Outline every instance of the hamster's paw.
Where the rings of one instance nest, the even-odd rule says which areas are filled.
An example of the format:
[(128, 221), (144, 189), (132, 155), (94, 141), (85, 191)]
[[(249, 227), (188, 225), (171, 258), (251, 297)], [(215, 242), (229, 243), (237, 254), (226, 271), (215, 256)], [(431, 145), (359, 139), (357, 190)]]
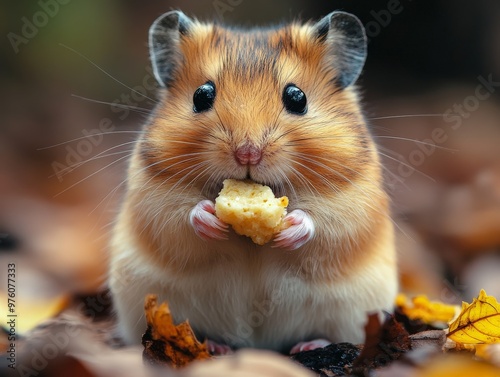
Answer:
[(201, 238), (205, 240), (224, 240), (228, 238), (226, 234), (228, 230), (228, 225), (223, 222), (215, 216), (215, 206), (213, 202), (209, 200), (200, 201), (191, 211), (189, 218), (190, 223), (193, 227), (196, 234)]
[(325, 339), (316, 339), (311, 341), (305, 342), (301, 342), (297, 344), (291, 349), (290, 354), (295, 354), (303, 351), (307, 351), (325, 347), (331, 344), (331, 342)]
[(229, 346), (224, 344), (217, 343), (213, 341), (209, 340), (207, 340), (207, 347), (210, 354), (213, 355), (220, 356), (225, 355), (229, 355), (234, 353), (233, 349)]
[(296, 209), (285, 216), (284, 220), (289, 226), (278, 233), (274, 239), (274, 243), (273, 247), (277, 247), (292, 250), (298, 249), (311, 239), (314, 235), (315, 229), (314, 224), (310, 216), (302, 210)]

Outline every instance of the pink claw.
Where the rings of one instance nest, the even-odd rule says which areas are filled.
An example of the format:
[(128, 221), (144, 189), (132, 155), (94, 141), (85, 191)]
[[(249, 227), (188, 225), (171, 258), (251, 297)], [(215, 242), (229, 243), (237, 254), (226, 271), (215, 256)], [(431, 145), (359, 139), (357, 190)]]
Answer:
[(234, 352), (230, 346), (224, 344), (220, 344), (210, 340), (207, 340), (207, 347), (210, 354), (218, 356), (227, 355), (233, 354)]
[(331, 342), (325, 339), (316, 339), (311, 341), (305, 342), (301, 342), (297, 344), (291, 349), (290, 354), (294, 354), (299, 352), (312, 350), (325, 347), (331, 344)]
[(201, 238), (205, 240), (223, 240), (227, 239), (226, 233), (228, 230), (228, 225), (218, 219), (215, 215), (215, 206), (213, 202), (209, 200), (200, 201), (191, 211), (189, 218), (190, 222), (193, 227), (196, 234)]
[(285, 222), (289, 224), (289, 227), (279, 232), (274, 239), (274, 243), (273, 247), (277, 247), (292, 250), (298, 249), (310, 240), (314, 236), (315, 230), (314, 224), (310, 216), (302, 210), (297, 209), (289, 213), (284, 219)]

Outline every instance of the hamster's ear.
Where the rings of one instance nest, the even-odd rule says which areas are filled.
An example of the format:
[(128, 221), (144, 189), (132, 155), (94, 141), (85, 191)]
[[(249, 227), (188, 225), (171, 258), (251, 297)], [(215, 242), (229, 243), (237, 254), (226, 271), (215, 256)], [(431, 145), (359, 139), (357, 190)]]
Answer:
[(366, 59), (367, 49), (367, 39), (363, 25), (357, 17), (349, 13), (338, 11), (334, 11), (319, 21), (314, 25), (317, 37), (321, 43), (325, 43), (329, 45), (329, 54), (328, 58), (329, 62), (334, 65), (338, 73), (337, 80), (340, 86), (344, 88), (354, 83), (357, 79), (361, 72)]
[(193, 21), (183, 13), (179, 11), (172, 11), (162, 15), (154, 21), (149, 31), (149, 47), (153, 70), (156, 79), (161, 86), (168, 86), (172, 78), (173, 73), (177, 67), (181, 62), (182, 57), (180, 49), (180, 40), (183, 35), (188, 35), (192, 26)]

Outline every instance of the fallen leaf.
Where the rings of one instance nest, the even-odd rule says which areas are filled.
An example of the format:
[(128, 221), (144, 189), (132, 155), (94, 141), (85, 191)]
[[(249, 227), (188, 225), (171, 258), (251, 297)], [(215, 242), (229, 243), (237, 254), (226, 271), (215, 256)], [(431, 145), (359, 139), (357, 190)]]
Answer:
[(449, 328), (448, 337), (457, 343), (472, 344), (487, 344), (500, 342), (500, 306), (495, 297), (487, 295), (485, 291), (481, 290), (479, 296), (470, 304), (463, 302), (461, 312), (457, 319), (450, 324)]
[(431, 330), (429, 331), (422, 331), (422, 332), (410, 335), (411, 347), (412, 349), (427, 348), (432, 348), (437, 351), (441, 351), (446, 341), (446, 335), (444, 330)]
[(459, 307), (454, 305), (449, 305), (441, 302), (429, 300), (426, 295), (421, 295), (414, 297), (410, 300), (404, 294), (400, 293), (396, 299), (396, 305), (406, 316), (412, 320), (420, 320), (427, 324), (432, 324), (441, 323), (446, 324), (451, 321), (459, 310)]
[(414, 374), (414, 377), (469, 377), (473, 376), (488, 377), (498, 377), (500, 374), (500, 369), (490, 364), (474, 360), (470, 357), (455, 355), (445, 355), (435, 358), (424, 366), (420, 371)]
[(465, 353), (474, 354), (476, 350), (476, 345), (474, 344), (470, 344), (458, 343), (454, 341), (447, 337), (446, 340), (445, 344), (443, 346), (443, 350), (444, 352), (455, 353)]
[(159, 307), (157, 304), (157, 295), (147, 295), (145, 302), (145, 313), (148, 327), (142, 339), (142, 343), (144, 347), (143, 356), (144, 360), (156, 365), (160, 365), (167, 364), (174, 367), (179, 367), (184, 366), (195, 360), (202, 360), (210, 358), (206, 342), (200, 343), (196, 338), (187, 320), (179, 325), (174, 325), (172, 316), (167, 303), (162, 303)]
[(345, 376), (345, 367), (349, 368), (352, 367), (353, 362), (360, 355), (360, 346), (356, 346), (350, 343), (334, 343), (322, 348), (306, 351), (299, 352), (291, 356), (291, 359), (301, 364), (307, 368), (322, 376)]
[[(7, 316), (10, 314), (19, 314), (18, 320), (16, 322), (15, 334), (23, 334), (39, 325), (43, 322), (56, 316), (69, 305), (70, 300), (68, 295), (63, 294), (55, 297), (44, 299), (37, 299), (33, 298), (22, 300), (15, 300), (15, 307), (12, 307), (13, 313), (7, 312), (11, 309), (6, 305), (0, 306), (0, 318), (12, 318)], [(0, 293), (0, 301), (7, 303), (7, 295), (4, 293)], [(9, 329), (5, 323), (3, 325), (8, 333)]]
[(494, 344), (480, 344), (476, 345), (475, 356), (481, 359), (489, 362), (495, 365), (500, 368), (500, 343), (496, 343)]
[(215, 358), (209, 362), (196, 362), (179, 371), (179, 377), (197, 377), (201, 376), (206, 377), (315, 377), (317, 375), (291, 361), (284, 356), (271, 351), (246, 349), (238, 351), (229, 357)]
[(403, 313), (400, 307), (396, 307), (394, 310), (394, 314), (396, 321), (403, 325), (406, 330), (410, 335), (419, 333), (423, 331), (438, 330), (442, 330), (448, 326), (443, 324), (439, 326), (428, 324), (419, 319), (410, 319), (407, 315)]
[(380, 323), (379, 315), (375, 314), (369, 315), (365, 330), (366, 337), (365, 344), (361, 353), (357, 359), (353, 362), (353, 371), (358, 374), (362, 374), (363, 370), (376, 368), (389, 364), (394, 360), (396, 360), (411, 349), (411, 343), (409, 335), (402, 325), (395, 320), (394, 316), (386, 313), (386, 317), (383, 324)]
[(7, 333), (0, 329), (0, 354), (6, 353), (9, 348), (10, 341), (9, 343), (8, 338), (8, 337)]

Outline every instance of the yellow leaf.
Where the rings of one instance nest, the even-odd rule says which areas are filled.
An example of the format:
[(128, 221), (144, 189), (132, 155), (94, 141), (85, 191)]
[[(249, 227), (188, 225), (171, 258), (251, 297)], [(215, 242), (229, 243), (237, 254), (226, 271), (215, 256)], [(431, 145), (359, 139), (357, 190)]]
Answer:
[(441, 302), (431, 301), (424, 295), (420, 295), (412, 298), (410, 303), (406, 296), (400, 293), (396, 299), (396, 306), (398, 306), (407, 317), (413, 320), (420, 320), (428, 324), (432, 324), (439, 322), (447, 323), (452, 320), (457, 312), (458, 307), (454, 305), (448, 305)]
[[(11, 314), (7, 305), (0, 305), (0, 318), (15, 318), (15, 330), (17, 334), (23, 334), (32, 329), (44, 321), (54, 317), (67, 307), (70, 301), (69, 297), (66, 295), (62, 295), (51, 298), (43, 299), (28, 298), (16, 300), (15, 303), (16, 306), (11, 309), (14, 311)], [(0, 293), (0, 301), (7, 303), (7, 297), (5, 293)], [(13, 317), (7, 317), (12, 314), (13, 313), (17, 316)], [(11, 329), (6, 327), (7, 332)], [(6, 326), (4, 322), (3, 326)]]
[(500, 306), (495, 297), (487, 295), (482, 289), (479, 295), (471, 304), (463, 303), (461, 312), (457, 319), (450, 324), (449, 328), (448, 337), (458, 343), (473, 344), (487, 344), (500, 342)]

